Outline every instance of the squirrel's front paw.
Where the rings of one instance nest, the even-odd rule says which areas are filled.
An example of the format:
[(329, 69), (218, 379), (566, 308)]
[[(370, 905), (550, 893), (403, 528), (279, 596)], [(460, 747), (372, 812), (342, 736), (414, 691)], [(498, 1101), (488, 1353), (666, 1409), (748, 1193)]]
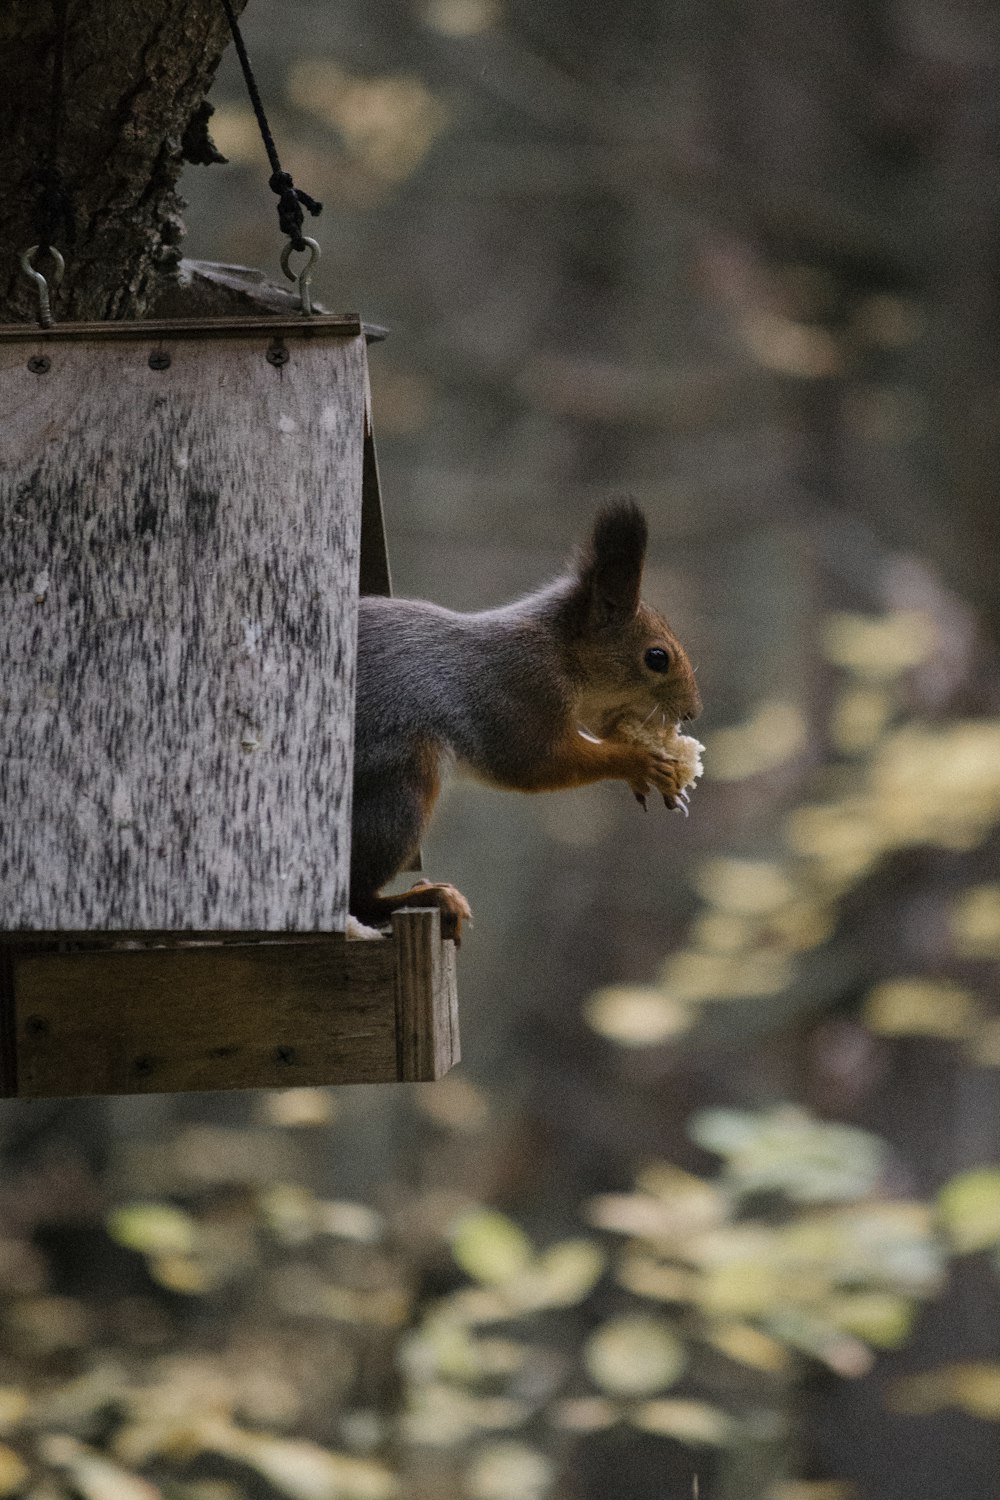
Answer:
[(633, 792), (641, 802), (651, 790), (661, 793), (669, 806), (674, 805), (673, 799), (678, 797), (686, 781), (686, 771), (679, 761), (662, 750), (636, 744), (629, 744), (630, 765), (625, 778)]
[(463, 919), (471, 924), (472, 914), (468, 903), (460, 891), (449, 883), (434, 883), (420, 879), (413, 887), (414, 895), (419, 895), (420, 902), (427, 898), (429, 903), (438, 906), (441, 916), (441, 932), (442, 938), (454, 940), (457, 948), (461, 943), (461, 930)]

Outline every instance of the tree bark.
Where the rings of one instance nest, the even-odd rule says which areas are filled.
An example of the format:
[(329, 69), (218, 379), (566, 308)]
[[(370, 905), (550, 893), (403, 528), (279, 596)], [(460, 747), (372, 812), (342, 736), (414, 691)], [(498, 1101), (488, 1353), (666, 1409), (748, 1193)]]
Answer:
[[(62, 284), (52, 297), (57, 319), (102, 319), (143, 316), (175, 284), (183, 229), (176, 185), (185, 157), (185, 136), (204, 99), (230, 35), (220, 0), (70, 0), (65, 45), (64, 100), (59, 166), (70, 203), (71, 225), (52, 237), (67, 261)], [(56, 6), (36, 0), (9, 0), (0, 24), (0, 203), (0, 321), (18, 321), (36, 316), (38, 296), (19, 264), (21, 252), (39, 241), (39, 173), (47, 166), (52, 118), (52, 83), (57, 31)], [(47, 275), (52, 263), (48, 258), (38, 267)], [(246, 0), (233, 0), (238, 12)]]

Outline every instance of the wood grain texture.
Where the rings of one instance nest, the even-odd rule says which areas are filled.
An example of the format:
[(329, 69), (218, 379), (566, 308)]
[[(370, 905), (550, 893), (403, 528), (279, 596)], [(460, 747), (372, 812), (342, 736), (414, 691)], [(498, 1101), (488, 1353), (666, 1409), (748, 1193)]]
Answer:
[[(317, 940), (49, 953), (0, 948), (0, 1088), (5, 1095), (27, 1098), (383, 1082), (439, 1078), (458, 1054), (455, 1026), (454, 943), (441, 941), (437, 909), (396, 914), (392, 936), (381, 941), (351, 941), (338, 936)], [(428, 1046), (428, 1035), (443, 1039)]]
[(454, 941), (440, 941), (440, 912), (435, 908), (402, 908), (393, 914), (392, 927), (397, 954), (396, 977), (396, 1027), (399, 1079), (413, 1081), (439, 1079), (460, 1059)]
[[(281, 333), (288, 361), (277, 368), (265, 359), (274, 330), (203, 341), (171, 331), (152, 344), (132, 337), (0, 343), (0, 408), (5, 414), (0, 499), (0, 631), (5, 661), (0, 693), (0, 931), (335, 931), (346, 916), (357, 588), (366, 375), (364, 338), (335, 330)], [(150, 369), (152, 350), (169, 354), (169, 368)], [(36, 356), (50, 361), (44, 374), (28, 368)]]

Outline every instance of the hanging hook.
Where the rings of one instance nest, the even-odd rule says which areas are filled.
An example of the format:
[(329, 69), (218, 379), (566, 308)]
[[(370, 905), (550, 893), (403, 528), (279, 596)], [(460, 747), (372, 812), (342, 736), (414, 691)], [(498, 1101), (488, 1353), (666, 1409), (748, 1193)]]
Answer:
[[(35, 268), (32, 259), (38, 252), (40, 247), (36, 244), (27, 249), (20, 258), (20, 263), (24, 273), (36, 283), (39, 304), (38, 315), (39, 324), (44, 328), (52, 327), (53, 319), (50, 303), (50, 293), (49, 284), (44, 275)], [(54, 246), (47, 246), (47, 252), (54, 260), (53, 288), (58, 287), (62, 281), (65, 268), (64, 258)]]
[(281, 267), (288, 280), (298, 280), (301, 313), (305, 316), (312, 316), (313, 311), (311, 299), (310, 283), (313, 267), (320, 257), (320, 247), (316, 240), (307, 236), (303, 236), (303, 246), (308, 255), (308, 259), (298, 275), (291, 269), (289, 264), (291, 255), (297, 248), (290, 240), (281, 254)]

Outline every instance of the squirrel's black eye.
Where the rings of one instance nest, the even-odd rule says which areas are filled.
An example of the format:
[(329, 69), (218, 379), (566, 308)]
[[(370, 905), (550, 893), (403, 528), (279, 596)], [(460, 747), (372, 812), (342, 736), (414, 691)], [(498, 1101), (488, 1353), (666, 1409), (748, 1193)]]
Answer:
[(665, 649), (660, 647), (652, 647), (645, 652), (644, 661), (646, 666), (651, 670), (658, 673), (665, 673), (669, 671), (671, 661), (669, 652)]

